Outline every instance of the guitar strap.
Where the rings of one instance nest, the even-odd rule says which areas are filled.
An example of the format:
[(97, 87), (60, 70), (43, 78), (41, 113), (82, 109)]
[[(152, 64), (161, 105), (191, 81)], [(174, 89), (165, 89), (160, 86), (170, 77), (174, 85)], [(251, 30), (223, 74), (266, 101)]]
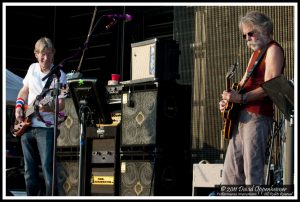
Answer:
[(40, 95), (37, 96), (35, 101), (34, 102), (34, 107), (35, 113), (40, 121), (44, 122), (48, 127), (52, 125), (52, 123), (45, 121), (41, 115), (39, 111), (39, 108), (38, 103), (44, 98), (46, 94), (49, 90), (50, 85), (53, 79), (53, 74), (52, 76), (48, 77), (48, 79)]
[(51, 77), (48, 77), (48, 79), (41, 93), (42, 94), (40, 94), (37, 96), (35, 102), (34, 100), (34, 105), (36, 101), (39, 101), (43, 99), (48, 91), (51, 83), (53, 79), (53, 76), (49, 76)]
[(248, 80), (249, 79), (256, 68), (258, 65), (259, 67), (260, 62), (261, 62), (264, 55), (265, 55), (266, 51), (271, 43), (270, 43), (262, 49), (258, 57), (254, 63), (252, 67), (249, 72), (248, 72), (245, 80), (239, 91), (239, 93), (240, 93)]

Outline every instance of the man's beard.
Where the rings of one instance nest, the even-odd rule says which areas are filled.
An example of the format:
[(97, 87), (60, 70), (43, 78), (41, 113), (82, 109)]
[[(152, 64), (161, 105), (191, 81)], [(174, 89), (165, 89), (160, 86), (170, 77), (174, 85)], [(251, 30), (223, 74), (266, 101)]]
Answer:
[(269, 42), (269, 38), (266, 36), (261, 34), (257, 37), (256, 41), (248, 41), (247, 44), (248, 47), (255, 51), (263, 47)]

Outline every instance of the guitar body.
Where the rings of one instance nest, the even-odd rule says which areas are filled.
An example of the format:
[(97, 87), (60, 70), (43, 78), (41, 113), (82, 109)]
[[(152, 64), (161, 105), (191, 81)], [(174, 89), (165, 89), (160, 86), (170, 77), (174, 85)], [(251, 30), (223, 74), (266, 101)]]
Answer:
[(15, 119), (15, 124), (11, 132), (12, 132), (13, 136), (18, 137), (19, 137), (24, 134), (24, 133), (31, 124), (32, 123), (30, 118), (28, 117), (23, 120), (25, 121), (19, 122), (16, 120)]
[[(239, 109), (240, 104), (236, 103), (228, 102), (226, 107), (224, 111), (221, 113), (223, 120), (224, 118), (224, 123), (223, 134), (225, 139), (229, 139), (231, 138), (234, 126), (234, 124), (236, 121), (238, 115)], [(239, 85), (236, 83), (234, 83), (231, 88), (238, 92), (239, 90)]]
[[(15, 122), (13, 127), (11, 127), (11, 132), (14, 137), (18, 137), (22, 136), (29, 126), (31, 126), (32, 123), (30, 115), (31, 116), (35, 111), (35, 107), (33, 106), (29, 107), (28, 105), (25, 105), (24, 120), (25, 121), (19, 122), (15, 119)], [(39, 104), (44, 105), (45, 105), (52, 101), (53, 99), (53, 97), (49, 96), (45, 96), (40, 102), (39, 100)], [(68, 88), (66, 89), (62, 89), (60, 92), (59, 98), (64, 98), (66, 97), (68, 92)], [(62, 115), (60, 116), (59, 114), (58, 120), (58, 124), (59, 124), (66, 120), (67, 116)]]

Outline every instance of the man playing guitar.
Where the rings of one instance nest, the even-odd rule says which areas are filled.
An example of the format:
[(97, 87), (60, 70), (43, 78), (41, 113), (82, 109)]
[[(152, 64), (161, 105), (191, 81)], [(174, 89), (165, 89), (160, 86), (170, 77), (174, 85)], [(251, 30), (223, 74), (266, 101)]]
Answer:
[[(264, 14), (256, 11), (250, 11), (244, 16), (240, 18), (239, 27), (248, 46), (254, 51), (249, 61), (247, 69), (242, 79), (239, 83), (239, 86), (243, 86), (239, 92), (232, 90), (222, 92), (222, 99), (219, 103), (219, 108), (221, 112), (225, 110), (228, 102), (241, 104), (229, 143), (226, 154), (222, 178), (222, 185), (260, 185), (264, 184), (264, 175), (265, 155), (268, 137), (269, 133), (272, 128), (273, 118), (273, 105), (272, 101), (263, 90), (261, 84), (283, 73), (284, 65), (284, 53), (282, 47), (272, 39), (273, 31), (273, 24), (269, 18)], [(247, 76), (251, 69), (256, 63), (260, 53), (266, 47), (267, 49), (264, 56), (251, 75), (247, 80)]]
[[(27, 195), (30, 196), (36, 196), (40, 194), (40, 188), (44, 186), (39, 185), (39, 171), (38, 166), (40, 161), (42, 169), (45, 185), (45, 195), (52, 195), (53, 156), (54, 138), (54, 130), (53, 125), (46, 124), (54, 122), (53, 108), (48, 103), (44, 105), (40, 103), (38, 113), (33, 114), (30, 118), (30, 126), (24, 132), (21, 137), (21, 142), (24, 158), (25, 168), (24, 173)], [(20, 89), (16, 103), (15, 116), (17, 121), (21, 123), (24, 121), (29, 121), (24, 115), (24, 108), (25, 100), (28, 99), (28, 103), (34, 103), (36, 99), (42, 92), (48, 79), (44, 81), (42, 80), (50, 71), (51, 67), (53, 67), (53, 60), (55, 52), (55, 49), (50, 38), (42, 37), (36, 42), (34, 52), (37, 62), (32, 64), (31, 64), (23, 81), (23, 87)], [(66, 76), (64, 72), (60, 70), (60, 82), (66, 85)], [(64, 99), (59, 99), (59, 110), (64, 110)], [(50, 85), (50, 89), (54, 87), (55, 79), (53, 79)], [(42, 119), (46, 121), (41, 121)]]

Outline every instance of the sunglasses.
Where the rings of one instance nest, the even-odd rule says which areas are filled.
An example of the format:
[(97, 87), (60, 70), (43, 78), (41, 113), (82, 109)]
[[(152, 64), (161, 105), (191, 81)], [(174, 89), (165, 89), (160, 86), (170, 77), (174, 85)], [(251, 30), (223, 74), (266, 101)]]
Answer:
[(252, 32), (248, 32), (247, 34), (243, 34), (243, 37), (245, 40), (247, 35), (250, 37), (253, 37), (255, 33), (253, 30)]

